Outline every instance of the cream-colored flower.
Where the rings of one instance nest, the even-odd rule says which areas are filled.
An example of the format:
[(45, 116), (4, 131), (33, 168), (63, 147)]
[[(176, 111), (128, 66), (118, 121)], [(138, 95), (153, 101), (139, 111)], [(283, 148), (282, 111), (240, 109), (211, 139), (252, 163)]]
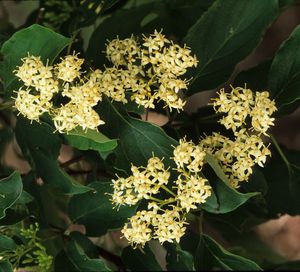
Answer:
[(79, 104), (70, 102), (64, 105), (57, 109), (53, 110), (52, 115), (53, 113), (53, 119), (56, 129), (61, 133), (67, 132), (73, 130), (78, 126), (83, 128), (84, 130), (88, 129), (97, 130), (98, 125), (104, 124), (104, 121), (102, 121), (97, 113), (90, 107), (83, 104)]
[(196, 209), (198, 204), (205, 203), (207, 198), (211, 195), (211, 186), (207, 185), (208, 180), (197, 175), (180, 175), (176, 181), (177, 191), (177, 199), (178, 199), (180, 203), (180, 207), (188, 212), (192, 209)]
[(126, 239), (127, 239), (134, 248), (138, 245), (142, 246), (143, 247), (144, 246), (146, 242), (150, 241), (152, 237), (152, 232), (151, 228), (152, 218), (156, 216), (155, 212), (142, 210), (143, 211), (138, 211), (135, 215), (130, 218), (130, 223), (126, 223), (121, 231)]
[(17, 96), (15, 100), (15, 106), (18, 111), (25, 117), (31, 120), (39, 121), (39, 118), (43, 113), (48, 112), (49, 108), (51, 107), (51, 103), (47, 102), (45, 103), (41, 101), (39, 96), (37, 95), (33, 95), (29, 93), (29, 90), (24, 90), (20, 89), (17, 94)]
[(252, 110), (250, 115), (252, 118), (252, 123), (251, 123), (253, 128), (256, 132), (261, 133), (267, 136), (267, 130), (272, 126), (274, 126), (274, 120), (276, 120), (270, 116), (277, 110), (274, 100), (270, 100), (269, 97), (269, 93), (267, 92), (256, 92), (255, 99), (255, 104)]
[(77, 56), (79, 55), (74, 53), (73, 55), (69, 55), (62, 58), (61, 57), (61, 62), (56, 65), (57, 74), (57, 78), (62, 80), (66, 82), (72, 82), (77, 78), (79, 78), (81, 74), (80, 70), (82, 65), (84, 61), (85, 60), (80, 58)]
[(115, 65), (126, 65), (130, 63), (134, 63), (139, 57), (141, 53), (141, 50), (137, 42), (134, 38), (133, 36), (130, 38), (125, 39), (121, 40), (117, 38), (111, 41), (106, 45), (106, 53), (108, 60), (109, 60)]
[(177, 170), (180, 172), (185, 170), (186, 169), (191, 172), (195, 173), (196, 172), (200, 172), (204, 163), (206, 153), (205, 152), (201, 146), (195, 145), (192, 141), (188, 141), (188, 142), (184, 139), (180, 139), (179, 144), (180, 145), (176, 146), (173, 152), (174, 156), (174, 160), (178, 168)]
[(173, 209), (168, 209), (164, 211), (164, 212), (160, 214), (156, 214), (152, 221), (152, 225), (154, 228), (154, 232), (153, 237), (154, 239), (158, 239), (161, 244), (165, 242), (171, 242), (171, 244), (174, 240), (178, 243), (179, 243), (181, 238), (185, 233), (186, 228), (185, 226), (187, 223), (184, 217), (180, 214), (181, 210), (181, 209), (177, 207), (173, 207)]
[(44, 66), (43, 65), (43, 64), (40, 57), (39, 56), (37, 57), (28, 55), (27, 57), (21, 59), (22, 61), (22, 65), (17, 67), (17, 68), (14, 72), (16, 76), (20, 78), (24, 83), (25, 86), (32, 86), (33, 83), (36, 75), (39, 73), (39, 69)]

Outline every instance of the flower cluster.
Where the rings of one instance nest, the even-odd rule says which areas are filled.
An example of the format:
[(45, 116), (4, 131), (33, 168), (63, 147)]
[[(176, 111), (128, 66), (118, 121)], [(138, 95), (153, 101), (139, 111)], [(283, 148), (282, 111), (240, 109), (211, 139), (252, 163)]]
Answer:
[[(207, 180), (200, 176), (201, 166), (204, 159), (203, 152), (200, 152), (192, 143), (181, 140), (180, 144), (174, 149), (174, 160), (178, 167), (175, 169), (177, 174), (177, 180), (172, 183), (169, 180), (171, 174), (169, 169), (165, 169), (163, 162), (157, 157), (150, 158), (146, 167), (131, 166), (132, 175), (126, 178), (119, 178), (113, 181), (114, 192), (112, 196), (112, 202), (116, 205), (134, 205), (143, 199), (148, 201), (148, 209), (138, 211), (123, 228), (122, 232), (133, 246), (139, 245), (143, 246), (148, 241), (152, 239), (158, 239), (160, 243), (177, 241), (178, 242), (185, 232), (186, 218), (186, 213), (193, 209), (197, 208), (197, 205), (204, 203), (211, 194), (211, 187), (207, 184)], [(161, 195), (162, 191), (169, 196), (164, 199), (158, 199), (157, 194)], [(189, 148), (192, 148), (191, 153), (188, 158), (182, 154)]]
[[(214, 105), (216, 112), (226, 113), (221, 122), (225, 127), (233, 131), (233, 139), (215, 132), (211, 135), (203, 137), (198, 144), (188, 141), (184, 138), (180, 140), (178, 145), (174, 147), (173, 156), (176, 167), (172, 173), (167, 169), (159, 158), (155, 157), (150, 158), (146, 167), (131, 166), (132, 175), (126, 178), (120, 177), (113, 181), (114, 192), (112, 196), (112, 202), (116, 205), (134, 205), (143, 200), (148, 201), (147, 209), (139, 210), (122, 229), (123, 236), (134, 246), (140, 245), (144, 246), (146, 242), (152, 239), (158, 239), (160, 243), (178, 241), (184, 235), (186, 228), (186, 214), (206, 201), (211, 195), (211, 187), (201, 172), (204, 164), (206, 163), (205, 158), (207, 154), (212, 154), (220, 164), (232, 187), (237, 188), (241, 182), (247, 181), (252, 173), (252, 169), (255, 164), (263, 167), (267, 157), (272, 154), (261, 138), (262, 134), (267, 135), (267, 130), (274, 120), (271, 115), (276, 109), (275, 103), (269, 99), (267, 92), (253, 94), (252, 90), (240, 88), (233, 88), (232, 92), (228, 94), (221, 90), (217, 99), (215, 99)], [(251, 121), (251, 127), (247, 126), (247, 116)], [(171, 182), (169, 181), (170, 177), (174, 178), (176, 173), (177, 177)], [(114, 56), (117, 60), (120, 56)], [(168, 197), (164, 197), (167, 193)]]
[(106, 91), (113, 93), (117, 92), (118, 100), (126, 103), (127, 101), (124, 94), (124, 90), (131, 92), (131, 100), (133, 100), (138, 104), (148, 108), (155, 108), (154, 101), (162, 101), (171, 109), (182, 109), (185, 104), (184, 100), (180, 96), (179, 91), (187, 89), (188, 81), (180, 78), (190, 67), (197, 66), (197, 58), (191, 54), (191, 50), (187, 46), (181, 47), (167, 39), (164, 35), (156, 31), (149, 36), (143, 36), (141, 43), (133, 37), (121, 40), (115, 39), (109, 42), (106, 49), (107, 58), (113, 63), (113, 67), (105, 71), (108, 83), (112, 88)]
[[(24, 83), (25, 89), (22, 87), (18, 90), (15, 102), (15, 106), (21, 114), (30, 120), (39, 121), (41, 115), (47, 112), (53, 119), (56, 129), (60, 132), (67, 132), (79, 126), (85, 129), (97, 129), (98, 126), (104, 123), (93, 108), (101, 99), (101, 95), (98, 86), (98, 76), (99, 72), (97, 70), (92, 72), (86, 77), (81, 77), (81, 67), (84, 60), (73, 54), (62, 58), (60, 62), (53, 66), (44, 65), (40, 57), (33, 56), (29, 56), (22, 59), (22, 65), (18, 67), (15, 72), (16, 76)], [(64, 103), (54, 104), (56, 94), (60, 94), (63, 97), (67, 98), (68, 102)]]
[[(252, 167), (256, 164), (262, 167), (266, 161), (267, 156), (272, 154), (261, 138), (262, 134), (268, 136), (267, 131), (270, 126), (274, 125), (274, 120), (271, 116), (276, 110), (275, 102), (269, 99), (269, 92), (256, 92), (255, 94), (249, 89), (239, 87), (235, 88), (232, 87), (231, 93), (225, 93), (224, 89), (220, 90), (218, 98), (214, 99), (213, 105), (216, 112), (226, 114), (220, 121), (227, 129), (231, 129), (234, 134), (234, 140), (217, 133), (204, 137), (199, 144), (204, 151), (213, 155), (220, 163), (224, 172), (227, 176), (232, 186), (236, 188), (239, 187), (240, 182), (247, 181), (252, 173)], [(246, 123), (250, 119), (250, 126)]]
[(167, 184), (170, 176), (170, 172), (165, 168), (163, 163), (160, 159), (156, 157), (151, 157), (148, 161), (147, 167), (139, 167), (133, 166), (131, 167), (132, 175), (126, 178), (118, 178), (117, 180), (113, 180), (114, 193), (113, 196), (112, 201), (118, 205), (134, 205), (140, 200), (144, 198), (146, 199), (150, 199), (152, 195), (158, 194), (160, 187)]
[(249, 89), (239, 87), (235, 88), (232, 87), (232, 91), (229, 93), (225, 93), (224, 89), (221, 89), (219, 93), (219, 97), (215, 99), (213, 105), (216, 112), (223, 113), (227, 114), (220, 121), (227, 129), (231, 129), (235, 132), (242, 128), (244, 128), (246, 124), (246, 119), (247, 117), (251, 118), (251, 125), (253, 130), (260, 135), (261, 134), (268, 135), (266, 133), (270, 126), (274, 125), (274, 120), (271, 116), (277, 109), (274, 101), (269, 99), (269, 93), (265, 91), (263, 92), (256, 92), (255, 94)]
[(66, 56), (53, 66), (43, 64), (41, 57), (29, 55), (22, 59), (22, 64), (15, 69), (15, 74), (25, 85), (18, 90), (15, 102), (15, 106), (21, 114), (30, 120), (39, 121), (42, 114), (49, 113), (53, 119), (56, 129), (61, 133), (70, 131), (77, 127), (85, 129), (95, 129), (104, 122), (93, 108), (102, 98), (103, 94), (115, 101), (124, 103), (128, 102), (126, 94), (139, 105), (149, 108), (154, 108), (157, 101), (162, 101), (171, 109), (182, 109), (185, 103), (180, 97), (180, 91), (187, 89), (187, 81), (180, 78), (186, 72), (188, 68), (197, 65), (196, 57), (191, 55), (191, 50), (185, 46), (181, 47), (175, 44), (160, 33), (156, 31), (148, 37), (144, 36), (141, 43), (133, 37), (122, 40), (116, 38), (107, 44), (106, 53), (108, 59), (114, 66), (107, 67), (102, 71), (98, 69), (89, 73), (81, 70), (84, 61), (75, 54)]
[(234, 140), (214, 132), (213, 135), (207, 136), (201, 140), (199, 144), (206, 152), (211, 154), (218, 160), (232, 187), (238, 188), (240, 183), (244, 181), (247, 181), (252, 173), (252, 169), (255, 164), (257, 164), (262, 167), (266, 161), (267, 156), (272, 154), (261, 138), (257, 135), (249, 135), (244, 129), (239, 131)]

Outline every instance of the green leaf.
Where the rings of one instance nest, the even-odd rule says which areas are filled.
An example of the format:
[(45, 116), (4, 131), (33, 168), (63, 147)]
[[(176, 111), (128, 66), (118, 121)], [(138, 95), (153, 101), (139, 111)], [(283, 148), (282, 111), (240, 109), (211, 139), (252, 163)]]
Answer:
[(130, 246), (123, 249), (121, 257), (126, 266), (127, 267), (132, 271), (161, 271), (162, 269), (158, 263), (153, 253), (148, 244), (147, 243), (143, 249), (134, 249)]
[(268, 86), (268, 75), (272, 61), (273, 60), (267, 60), (254, 67), (244, 71), (240, 72), (235, 79), (233, 85), (242, 87), (246, 85), (247, 88), (249, 88), (254, 91), (259, 91), (266, 90)]
[(87, 256), (93, 259), (94, 258), (98, 258), (99, 254), (97, 250), (97, 248), (89, 238), (80, 232), (75, 231), (75, 232), (70, 233), (70, 237), (82, 248)]
[(107, 99), (99, 106), (100, 115), (106, 120), (110, 120), (101, 129), (111, 138), (116, 138), (120, 139), (118, 147), (115, 150), (116, 158), (115, 167), (129, 171), (131, 164), (138, 165), (145, 165), (148, 159), (154, 155), (164, 159), (164, 163), (167, 165), (172, 165), (172, 160), (169, 158), (173, 156), (173, 146), (177, 145), (176, 141), (168, 136), (160, 127), (138, 119), (130, 117), (127, 113), (119, 110), (116, 105), (112, 104)]
[(21, 195), (23, 187), (23, 186), (20, 174), (17, 172), (15, 172), (6, 178), (0, 180), (0, 219), (4, 217), (6, 213), (5, 213), (7, 209), (11, 207), (17, 201)]
[(189, 30), (184, 40), (192, 49), (199, 59), (199, 66), (190, 74), (193, 78), (189, 92), (190, 95), (202, 90), (206, 90), (214, 88), (227, 81), (233, 70), (236, 64), (246, 57), (256, 47), (265, 31), (271, 22), (275, 19), (278, 12), (278, 4), (277, 0), (262, 1), (260, 0), (241, 0), (237, 1), (233, 0), (217, 0), (208, 10)]
[(111, 199), (112, 188), (111, 183), (103, 182), (95, 182), (88, 185), (94, 190), (84, 194), (78, 195), (72, 197), (69, 204), (68, 211), (71, 221), (75, 224), (81, 224), (85, 226), (87, 235), (90, 236), (99, 236), (105, 234), (108, 230), (117, 228), (122, 227), (129, 217), (131, 217), (135, 212), (136, 207), (129, 207), (125, 206), (120, 208), (119, 210), (113, 207), (110, 199)]
[(253, 197), (258, 195), (259, 193), (255, 192), (251, 193), (246, 193), (244, 194), (239, 192), (230, 186), (227, 178), (222, 169), (219, 165), (216, 159), (212, 155), (208, 154), (206, 156), (206, 160), (213, 170), (219, 179), (214, 180), (210, 180), (211, 184), (213, 188), (213, 193), (211, 197), (209, 197), (205, 203), (200, 207), (209, 212), (214, 213), (227, 213), (236, 209), (243, 204), (248, 200)]
[(279, 155), (278, 152), (274, 150), (272, 153), (272, 158), (263, 170), (264, 175), (268, 185), (268, 191), (265, 197), (270, 216), (276, 216), (279, 214), (283, 214), (287, 213), (293, 215), (300, 215), (300, 201), (299, 197), (300, 191), (300, 151), (287, 150), (281, 147), (283, 151), (289, 162), (287, 166)]
[(78, 243), (71, 239), (68, 243), (64, 252), (58, 255), (55, 261), (55, 271), (71, 271), (84, 272), (107, 271), (111, 271), (100, 258), (96, 259), (92, 259), (87, 256), (84, 251), (82, 247), (80, 247)]
[(89, 188), (80, 184), (77, 182), (60, 168), (57, 161), (61, 145), (61, 140), (58, 134), (54, 134), (54, 129), (46, 123), (40, 123), (34, 122), (31, 124), (27, 119), (19, 117), (16, 126), (15, 131), (17, 140), (22, 150), (24, 155), (28, 157), (30, 164), (32, 165), (38, 176), (42, 178), (44, 182), (52, 186), (60, 189), (67, 194), (77, 194), (87, 192)]
[(14, 250), (16, 247), (16, 245), (13, 239), (5, 235), (0, 234), (0, 252), (2, 252), (8, 250)]
[(188, 252), (179, 248), (172, 244), (166, 244), (165, 246), (167, 250), (166, 263), (167, 261), (167, 270), (170, 271), (194, 271), (194, 260), (192, 255)]
[(5, 213), (6, 213), (5, 217), (1, 219), (0, 220), (0, 226), (5, 226), (14, 225), (19, 222), (24, 220), (25, 219), (29, 217), (29, 215), (27, 211), (22, 210), (18, 209), (13, 209), (12, 207), (8, 209), (7, 209)]
[(86, 132), (80, 128), (76, 128), (76, 129), (71, 131), (67, 134), (64, 135), (64, 137), (69, 145), (70, 145), (80, 150), (94, 150), (100, 152), (106, 152), (111, 151), (116, 148), (117, 144), (117, 140), (113, 139), (110, 139), (104, 135), (102, 133), (95, 130), (88, 129)]
[(262, 270), (256, 263), (250, 260), (240, 256), (233, 254), (226, 250), (214, 240), (207, 235), (203, 235), (199, 243), (196, 254), (195, 263), (196, 269), (201, 271), (214, 270), (226, 270), (249, 271), (258, 271)]
[(279, 114), (284, 114), (289, 113), (296, 109), (299, 104), (300, 94), (300, 72), (300, 26), (298, 26), (292, 33), (288, 39), (283, 43), (277, 52), (272, 63), (269, 75), (269, 89), (273, 98), (275, 99)]
[(19, 204), (24, 205), (29, 203), (33, 201), (34, 199), (34, 197), (27, 192), (23, 190), (19, 198), (16, 203), (17, 204)]
[(211, 154), (206, 154), (205, 160), (211, 167), (214, 171), (218, 178), (224, 182), (228, 185), (230, 186), (230, 183), (228, 179), (218, 162)]
[(40, 25), (34, 24), (34, 25), (16, 32), (9, 40), (4, 43), (1, 49), (1, 53), (4, 59), (0, 64), (0, 75), (3, 80), (4, 87), (7, 93), (7, 97), (10, 97), (17, 86), (18, 85), (17, 78), (13, 73), (17, 66), (21, 64), (21, 58), (26, 57), (28, 53), (37, 56), (41, 56), (41, 58), (45, 63), (48, 59), (50, 65), (58, 55), (71, 41), (71, 39), (65, 37), (51, 30)]
[(13, 268), (11, 264), (12, 263), (10, 263), (7, 261), (0, 261), (0, 272), (13, 272)]

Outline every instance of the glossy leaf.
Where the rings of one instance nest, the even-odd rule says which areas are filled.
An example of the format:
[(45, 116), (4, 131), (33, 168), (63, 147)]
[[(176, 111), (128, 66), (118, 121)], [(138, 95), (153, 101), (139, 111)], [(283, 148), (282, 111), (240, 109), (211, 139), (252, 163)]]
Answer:
[(11, 264), (7, 261), (0, 261), (0, 272), (13, 272), (13, 268)]
[(89, 190), (89, 188), (78, 183), (70, 176), (59, 167), (57, 160), (61, 145), (61, 140), (57, 134), (54, 134), (54, 131), (52, 127), (46, 123), (41, 123), (33, 122), (32, 124), (27, 120), (23, 118), (18, 118), (16, 129), (15, 128), (17, 140), (24, 154), (28, 157), (29, 161), (34, 168), (38, 176), (42, 178), (44, 182), (52, 186), (60, 189), (67, 194), (74, 194), (83, 193)]
[(300, 76), (299, 72), (300, 68), (300, 26), (298, 26), (293, 32), (290, 36), (281, 46), (276, 54), (272, 63), (271, 68), (269, 75), (269, 89), (273, 98), (275, 99), (278, 108), (279, 114), (283, 114), (293, 112), (300, 103)]
[(100, 152), (106, 152), (111, 151), (116, 148), (117, 144), (117, 140), (113, 139), (110, 139), (104, 135), (102, 133), (95, 130), (87, 130), (86, 132), (81, 129), (77, 128), (77, 129), (71, 131), (67, 134), (64, 135), (64, 137), (69, 145), (70, 145), (80, 150), (94, 150)]
[(146, 164), (148, 159), (154, 155), (164, 159), (165, 165), (172, 164), (171, 156), (172, 158), (173, 146), (177, 145), (176, 141), (168, 136), (160, 127), (138, 119), (129, 116), (127, 113), (120, 110), (113, 104), (106, 100), (101, 105), (99, 108), (100, 114), (105, 120), (111, 120), (105, 124), (102, 129), (110, 138), (116, 138), (120, 139), (118, 147), (115, 150), (116, 158), (115, 167), (118, 168), (129, 171), (131, 164), (133, 164), (138, 166)]
[(247, 193), (244, 194), (239, 192), (230, 186), (227, 178), (223, 171), (216, 160), (211, 155), (207, 154), (206, 156), (206, 160), (213, 170), (219, 179), (214, 180), (210, 180), (211, 184), (213, 188), (213, 192), (212, 196), (207, 199), (206, 203), (202, 204), (200, 207), (209, 212), (214, 213), (226, 213), (232, 211), (236, 209), (243, 204), (248, 200), (253, 197), (259, 194), (255, 192)]
[(266, 90), (268, 87), (268, 74), (271, 66), (272, 60), (267, 60), (254, 67), (244, 71), (240, 72), (235, 79), (233, 85), (236, 86), (244, 87), (245, 86), (253, 91), (259, 91)]
[(8, 250), (14, 250), (16, 247), (16, 245), (13, 239), (5, 235), (0, 234), (0, 252), (2, 252)]
[(27, 192), (23, 190), (19, 198), (16, 203), (19, 204), (23, 204), (21, 205), (27, 204), (33, 201), (34, 199), (34, 197)]
[(142, 250), (137, 248), (138, 249), (134, 249), (130, 246), (123, 249), (121, 257), (126, 266), (132, 271), (161, 271), (162, 269), (156, 259), (152, 251), (149, 246), (150, 245), (146, 245)]
[(121, 206), (120, 209), (114, 208), (111, 202), (111, 198), (112, 188), (111, 183), (105, 182), (95, 182), (89, 185), (93, 191), (88, 192), (84, 194), (73, 196), (70, 201), (68, 211), (69, 209), (69, 215), (71, 219), (74, 224), (81, 224), (85, 226), (87, 234), (90, 236), (99, 236), (105, 234), (108, 230), (117, 228), (122, 227), (125, 222), (135, 213), (135, 207)]
[(170, 271), (194, 271), (194, 259), (192, 255), (188, 252), (179, 248), (172, 244), (168, 244), (166, 245), (167, 253), (166, 259), (167, 265), (167, 270)]
[(21, 64), (21, 58), (26, 57), (28, 53), (37, 56), (41, 56), (41, 58), (45, 63), (48, 59), (50, 65), (58, 55), (71, 41), (71, 39), (65, 37), (51, 30), (40, 25), (35, 24), (27, 28), (22, 29), (14, 34), (9, 40), (4, 43), (1, 49), (1, 54), (3, 54), (3, 60), (0, 64), (0, 76), (2, 77), (7, 97), (11, 96), (17, 85), (18, 79), (13, 73), (17, 66)]
[(240, 256), (231, 253), (225, 249), (214, 240), (207, 235), (203, 235), (199, 243), (196, 254), (195, 261), (196, 259), (195, 265), (197, 270), (202, 271), (213, 270), (211, 269), (246, 271), (258, 271), (262, 270), (256, 263), (250, 260)]
[(229, 0), (225, 1), (221, 0), (217, 0), (208, 10), (189, 30), (184, 40), (192, 49), (199, 60), (199, 66), (189, 75), (193, 77), (189, 94), (192, 94), (202, 90), (206, 90), (214, 88), (227, 81), (233, 70), (236, 64), (246, 57), (256, 46), (259, 42), (263, 33), (275, 18), (278, 12), (278, 5), (277, 0), (264, 1), (258, 0), (239, 0), (241, 1)]
[(272, 153), (272, 158), (263, 170), (264, 175), (267, 181), (268, 186), (268, 190), (266, 196), (266, 201), (269, 212), (271, 216), (275, 216), (279, 214), (283, 214), (287, 213), (293, 215), (300, 215), (300, 201), (299, 197), (300, 191), (300, 155), (299, 151), (295, 151), (283, 149), (285, 155), (289, 161), (288, 167), (283, 161), (275, 149)]
[(100, 258), (94, 259), (89, 258), (85, 253), (83, 249), (79, 245), (78, 243), (71, 239), (68, 243), (64, 252), (57, 256), (55, 263), (55, 267), (56, 271), (71, 271), (82, 272), (107, 271), (111, 271)]
[(21, 195), (23, 187), (23, 186), (20, 174), (18, 172), (14, 172), (9, 176), (1, 180), (0, 181), (0, 219), (4, 217), (6, 213), (6, 210), (12, 206), (18, 200)]

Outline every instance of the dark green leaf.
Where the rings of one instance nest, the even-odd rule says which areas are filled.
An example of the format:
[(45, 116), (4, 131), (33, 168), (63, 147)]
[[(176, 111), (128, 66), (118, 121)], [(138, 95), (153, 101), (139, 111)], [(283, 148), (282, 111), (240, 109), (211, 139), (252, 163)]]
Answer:
[(110, 198), (111, 198), (112, 188), (111, 184), (106, 182), (95, 182), (88, 185), (94, 190), (84, 194), (73, 196), (70, 201), (68, 211), (69, 209), (69, 215), (71, 219), (74, 224), (81, 224), (85, 225), (87, 234), (89, 236), (99, 236), (105, 234), (109, 229), (113, 229), (117, 228), (122, 227), (129, 217), (131, 217), (135, 212), (135, 207), (120, 207), (119, 210), (113, 207)]
[(208, 154), (206, 154), (205, 160), (210, 166), (214, 171), (218, 178), (228, 185), (230, 185), (230, 183), (227, 177), (224, 172), (220, 166), (218, 162), (212, 155)]
[[(2, 156), (6, 149), (7, 145), (13, 138), (13, 131), (10, 127), (0, 128), (0, 152), (1, 156)], [(3, 114), (5, 114), (4, 111)]]
[(279, 0), (279, 5), (280, 9), (284, 9), (288, 8), (293, 5), (296, 4), (296, 0)]
[(21, 58), (26, 57), (28, 53), (36, 56), (40, 56), (45, 63), (48, 59), (50, 65), (57, 56), (71, 41), (70, 39), (52, 31), (52, 30), (36, 24), (33, 25), (17, 32), (8, 40), (4, 43), (1, 49), (1, 53), (4, 59), (0, 64), (0, 75), (3, 80), (4, 87), (7, 93), (7, 97), (11, 96), (17, 85), (17, 77), (13, 73), (17, 66), (21, 64)]
[(238, 74), (234, 81), (234, 86), (246, 87), (249, 88), (254, 91), (259, 91), (266, 90), (268, 86), (268, 75), (272, 61), (273, 60), (267, 60), (254, 67), (249, 69), (250, 70), (243, 71)]
[(219, 179), (214, 180), (210, 180), (214, 192), (213, 192), (212, 196), (207, 199), (206, 203), (202, 204), (201, 207), (205, 210), (212, 213), (226, 213), (232, 211), (236, 209), (243, 204), (248, 200), (253, 197), (259, 194), (255, 192), (253, 193), (248, 193), (244, 194), (239, 192), (230, 186), (227, 178), (223, 171), (216, 160), (211, 155), (207, 154), (206, 156), (206, 160), (213, 170)]
[(30, 216), (29, 215), (27, 211), (16, 209), (10, 208), (5, 211), (6, 215), (4, 218), (0, 219), (0, 226), (5, 226), (14, 225), (19, 222), (25, 219)]
[(264, 175), (267, 181), (268, 187), (268, 191), (266, 195), (266, 200), (270, 215), (273, 216), (277, 216), (277, 214), (282, 214), (286, 213), (294, 215), (300, 214), (300, 201), (299, 197), (300, 191), (300, 155), (299, 151), (295, 151), (283, 149), (285, 155), (291, 163), (288, 168), (279, 155), (277, 151), (272, 152), (272, 158), (263, 170)]
[(23, 204), (21, 205), (27, 204), (34, 200), (33, 196), (31, 195), (27, 192), (23, 190), (19, 198), (16, 203), (17, 204)]
[(77, 129), (71, 131), (67, 134), (64, 135), (64, 137), (69, 145), (70, 145), (80, 150), (94, 150), (100, 152), (107, 152), (112, 150), (116, 148), (117, 144), (117, 140), (113, 139), (110, 139), (104, 135), (102, 133), (95, 130), (87, 130), (86, 132), (81, 129), (77, 128)]
[(16, 247), (16, 245), (13, 239), (7, 236), (0, 234), (0, 252), (2, 252), (8, 250), (14, 250)]
[(74, 232), (70, 233), (70, 237), (82, 248), (87, 256), (93, 259), (94, 258), (98, 258), (98, 254), (96, 246), (93, 243), (88, 237), (81, 233), (76, 231), (77, 232)]
[(58, 166), (57, 158), (59, 154), (61, 143), (59, 136), (55, 134), (53, 128), (46, 123), (41, 123), (33, 122), (32, 124), (24, 118), (18, 118), (17, 124), (15, 129), (17, 140), (25, 156), (29, 156), (29, 160), (38, 175), (42, 178), (45, 183), (60, 189), (67, 194), (74, 194), (83, 193), (89, 190), (89, 188), (78, 183)]
[(57, 257), (55, 261), (55, 267), (56, 271), (68, 271), (85, 272), (106, 271), (111, 271), (105, 264), (101, 259), (92, 259), (87, 256), (84, 251), (79, 245), (78, 243), (72, 240), (68, 242), (65, 252)]
[(82, 19), (78, 24), (78, 28), (86, 26), (91, 24), (96, 20), (98, 16), (102, 14), (109, 9), (115, 5), (122, 0), (83, 0), (85, 1), (81, 1), (79, 7), (81, 17), (82, 15)]
[(278, 5), (277, 0), (262, 1), (260, 0), (242, 0), (238, 1), (232, 0), (217, 0), (199, 20), (191, 27), (184, 40), (192, 49), (199, 59), (199, 65), (190, 75), (194, 77), (189, 94), (195, 93), (195, 92), (214, 88), (228, 80), (236, 64), (247, 56), (255, 47), (259, 42), (266, 29), (275, 18), (278, 12)]
[(157, 126), (129, 116), (126, 112), (122, 112), (115, 106), (105, 99), (99, 108), (100, 114), (105, 120), (110, 120), (101, 128), (109, 137), (120, 139), (119, 145), (115, 150), (116, 157), (117, 155), (115, 166), (120, 169), (129, 171), (131, 164), (138, 165), (146, 164), (147, 160), (154, 155), (164, 159), (165, 165), (171, 165), (171, 159), (173, 150), (172, 146), (178, 145), (176, 141), (165, 134), (163, 130)]
[(167, 250), (167, 254), (166, 258), (167, 266), (168, 271), (194, 271), (194, 261), (193, 257), (190, 253), (179, 248), (172, 244), (168, 244), (165, 246)]
[(293, 31), (288, 40), (283, 43), (276, 54), (272, 63), (269, 75), (269, 89), (273, 98), (275, 99), (278, 108), (279, 114), (289, 113), (296, 109), (299, 104), (300, 94), (300, 50), (300, 25)]
[(195, 263), (196, 269), (201, 271), (214, 270), (226, 270), (249, 271), (255, 271), (262, 270), (256, 263), (250, 260), (240, 256), (233, 254), (226, 250), (214, 240), (207, 235), (203, 235), (199, 243), (196, 254)]
[(13, 272), (13, 268), (11, 264), (7, 261), (0, 261), (0, 272)]
[(147, 243), (143, 249), (134, 249), (130, 246), (123, 249), (122, 254), (122, 259), (126, 266), (127, 267), (132, 271), (160, 271), (162, 270), (149, 246), (148, 247)]
[(4, 217), (6, 213), (5, 212), (8, 208), (12, 206), (19, 198), (21, 195), (23, 186), (21, 178), (19, 173), (18, 172), (14, 172), (8, 177), (1, 180), (0, 181), (0, 219)]
[(265, 195), (267, 193), (268, 189), (268, 185), (264, 175), (261, 168), (257, 167), (254, 167), (253, 172), (254, 173), (250, 176), (249, 181), (242, 184), (241, 187), (243, 190), (243, 192), (259, 192), (263, 195)]

